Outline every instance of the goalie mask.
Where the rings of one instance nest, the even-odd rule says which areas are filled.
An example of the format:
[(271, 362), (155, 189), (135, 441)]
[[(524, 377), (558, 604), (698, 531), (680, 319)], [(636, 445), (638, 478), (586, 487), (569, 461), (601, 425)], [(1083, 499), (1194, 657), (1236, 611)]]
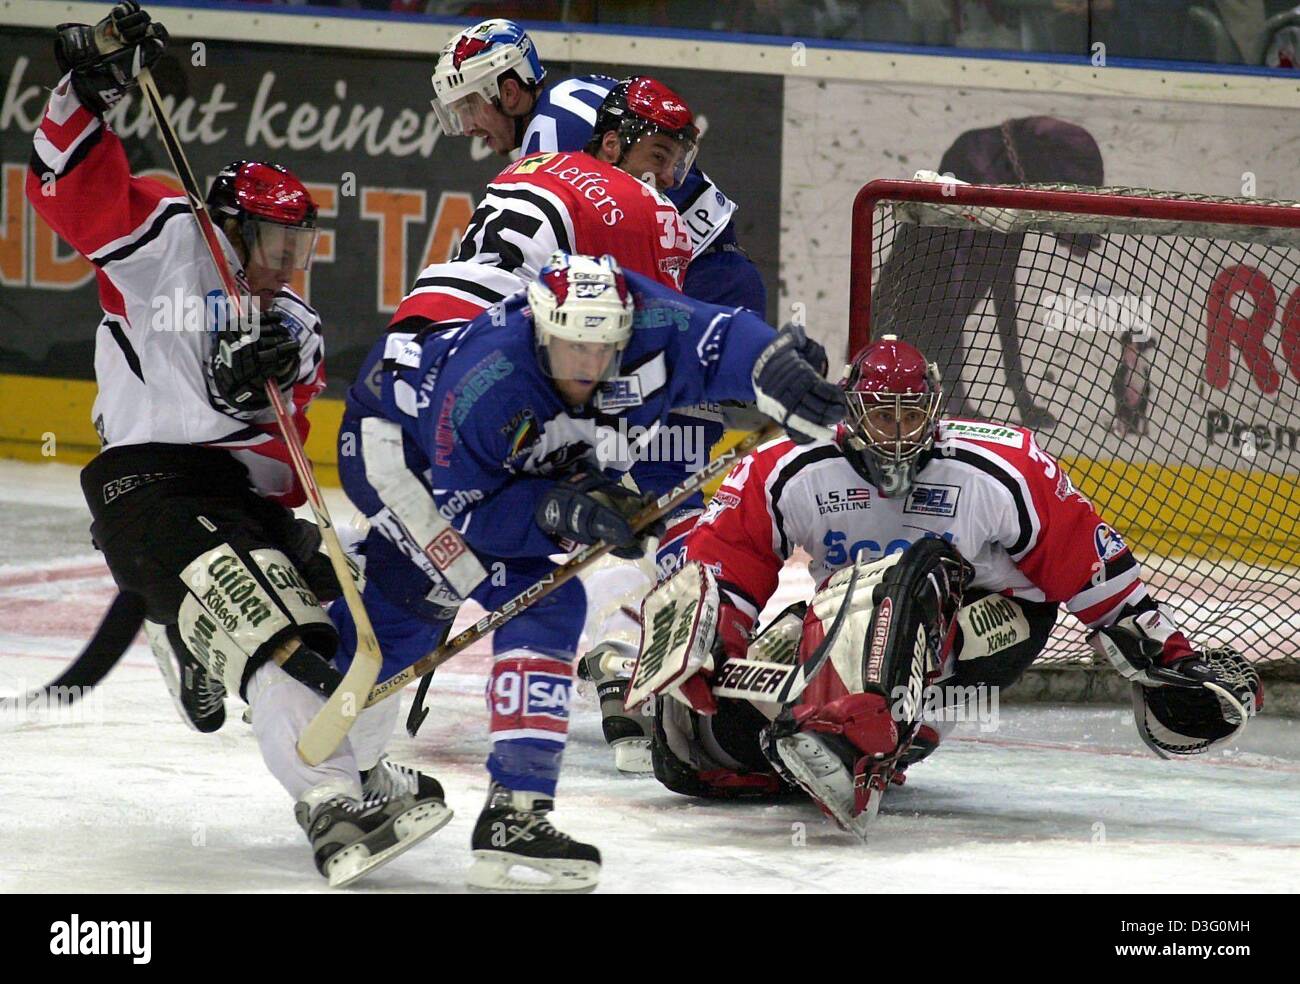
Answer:
[(552, 378), (590, 383), (609, 379), (618, 374), (621, 355), (631, 336), (634, 308), (632, 297), (621, 269), (612, 256), (593, 257), (555, 252), (526, 291), (533, 321), (536, 350), (541, 369)]
[(307, 270), (314, 255), (319, 230), (316, 226), (317, 207), (307, 189), (297, 177), (281, 165), (252, 161), (236, 161), (223, 168), (210, 186), (205, 205), (214, 222), (224, 229), (225, 219), (236, 219), (246, 256), (245, 265), (252, 263), (271, 270)]
[(942, 397), (938, 367), (926, 361), (920, 350), (887, 334), (861, 350), (849, 367), (844, 386), (848, 411), (844, 422), (837, 427), (836, 440), (853, 467), (886, 497), (903, 496), (911, 489), (922, 455), (933, 447)]

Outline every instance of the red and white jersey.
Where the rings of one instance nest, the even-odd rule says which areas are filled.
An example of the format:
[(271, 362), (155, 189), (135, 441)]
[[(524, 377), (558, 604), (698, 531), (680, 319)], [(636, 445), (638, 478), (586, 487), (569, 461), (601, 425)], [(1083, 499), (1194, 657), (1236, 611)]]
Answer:
[(776, 589), (780, 568), (797, 547), (810, 554), (809, 572), (818, 585), (857, 555), (871, 560), (901, 551), (925, 535), (946, 538), (974, 568), (973, 586), (1028, 600), (1061, 602), (1089, 628), (1112, 624), (1125, 604), (1146, 598), (1138, 564), (1120, 536), (1076, 489), (1058, 463), (1038, 447), (1029, 429), (965, 420), (942, 420), (935, 445), (906, 497), (885, 498), (853, 468), (838, 447), (826, 441), (800, 446), (787, 439), (770, 442), (741, 461), (727, 476), (687, 541), (687, 557), (711, 567), (733, 602), (754, 618)]
[[(101, 119), (80, 104), (66, 75), (54, 90), (37, 132), (25, 190), (33, 207), (51, 227), (95, 266), (103, 317), (96, 335), (95, 366), (98, 391), (92, 415), (104, 447), (152, 443), (208, 445), (227, 449), (248, 467), (255, 489), (289, 506), (305, 501), (270, 409), (253, 413), (233, 409), (212, 392), (209, 381), (212, 317), (223, 306), (211, 302), (226, 295), (186, 199), (161, 183), (131, 176), (122, 144)], [(291, 412), (303, 438), (307, 434), (306, 406), (324, 387), (323, 345), (318, 314), (295, 294), (283, 289), (274, 303), (300, 341), (301, 369), (291, 396)], [(243, 270), (230, 245), (217, 230), (228, 262), (242, 284)]]
[(416, 330), (430, 325), (455, 328), (531, 282), (555, 250), (599, 256), (609, 252), (622, 266), (678, 290), (691, 255), (691, 239), (674, 205), (663, 195), (626, 172), (583, 153), (537, 153), (514, 162), (489, 184), (467, 227), (455, 261), (426, 266), (390, 321), (391, 329)]

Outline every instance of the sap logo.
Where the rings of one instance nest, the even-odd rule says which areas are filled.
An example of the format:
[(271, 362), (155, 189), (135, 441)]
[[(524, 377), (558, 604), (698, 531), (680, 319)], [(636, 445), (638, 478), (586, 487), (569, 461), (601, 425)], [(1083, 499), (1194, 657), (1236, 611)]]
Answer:
[(605, 292), (608, 286), (607, 284), (599, 282), (579, 282), (575, 284), (575, 295), (580, 298), (594, 298), (599, 296)]
[(596, 408), (602, 411), (608, 411), (636, 406), (640, 406), (643, 402), (640, 379), (635, 376), (618, 377), (601, 384), (596, 400)]
[(917, 485), (911, 491), (903, 509), (904, 513), (953, 517), (956, 512), (960, 488), (956, 486), (942, 485)]
[(1106, 562), (1127, 551), (1128, 547), (1118, 532), (1103, 522), (1097, 526), (1094, 533), (1094, 541), (1096, 552), (1101, 561)]
[(869, 508), (871, 503), (871, 487), (859, 487), (814, 493), (819, 515)]
[[(830, 530), (824, 535), (822, 543), (828, 549), (823, 562), (829, 567), (838, 567), (848, 565), (850, 558), (857, 559), (865, 557), (875, 561), (891, 554), (904, 552), (912, 544), (912, 540), (901, 538), (889, 541), (883, 548), (877, 541), (866, 539), (854, 542), (850, 548), (846, 548), (846, 534), (842, 531)], [(954, 533), (947, 531), (940, 535), (927, 532), (925, 536), (938, 536), (951, 544), (955, 542)]]
[(533, 671), (524, 673), (526, 698), (525, 711), (526, 715), (537, 715), (564, 720), (568, 718), (569, 714), (570, 678), (558, 674)]

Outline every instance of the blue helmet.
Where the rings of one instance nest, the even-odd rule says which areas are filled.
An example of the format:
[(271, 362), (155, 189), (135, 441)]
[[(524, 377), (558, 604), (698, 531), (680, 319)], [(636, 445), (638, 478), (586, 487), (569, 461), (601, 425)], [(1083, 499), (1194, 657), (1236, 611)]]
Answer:
[(512, 70), (525, 86), (535, 86), (545, 78), (545, 71), (533, 42), (528, 33), (509, 19), (493, 19), (484, 21), (455, 35), (438, 54), (432, 79), (435, 96), (432, 104), (440, 124), (447, 135), (461, 135), (464, 131), (454, 107), (459, 101), (476, 94), (494, 105), (499, 101), (499, 79)]

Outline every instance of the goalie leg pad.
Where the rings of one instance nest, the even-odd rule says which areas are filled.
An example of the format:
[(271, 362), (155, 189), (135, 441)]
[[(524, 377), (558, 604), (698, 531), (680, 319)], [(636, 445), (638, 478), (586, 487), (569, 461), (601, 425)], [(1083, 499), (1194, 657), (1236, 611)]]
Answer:
[(326, 694), (339, 679), (326, 662), (337, 647), (337, 633), (299, 572), (281, 551), (261, 546), (246, 550), (226, 542), (203, 552), (179, 573), (185, 592), (176, 620), (181, 641), (210, 674), (221, 680), (228, 692), (242, 694), (250, 673), (285, 643), (299, 637), (303, 644), (282, 665), (292, 675)]
[[(701, 670), (713, 670), (713, 645), (717, 632), (720, 601), (717, 583), (711, 571), (697, 562), (689, 562), (655, 588), (642, 602), (640, 653), (625, 700), (628, 709), (638, 707), (655, 694), (673, 696), (695, 706), (711, 709), (712, 699), (703, 677), (694, 676)], [(699, 687), (688, 696), (676, 692), (684, 686), (689, 686), (693, 683)]]

